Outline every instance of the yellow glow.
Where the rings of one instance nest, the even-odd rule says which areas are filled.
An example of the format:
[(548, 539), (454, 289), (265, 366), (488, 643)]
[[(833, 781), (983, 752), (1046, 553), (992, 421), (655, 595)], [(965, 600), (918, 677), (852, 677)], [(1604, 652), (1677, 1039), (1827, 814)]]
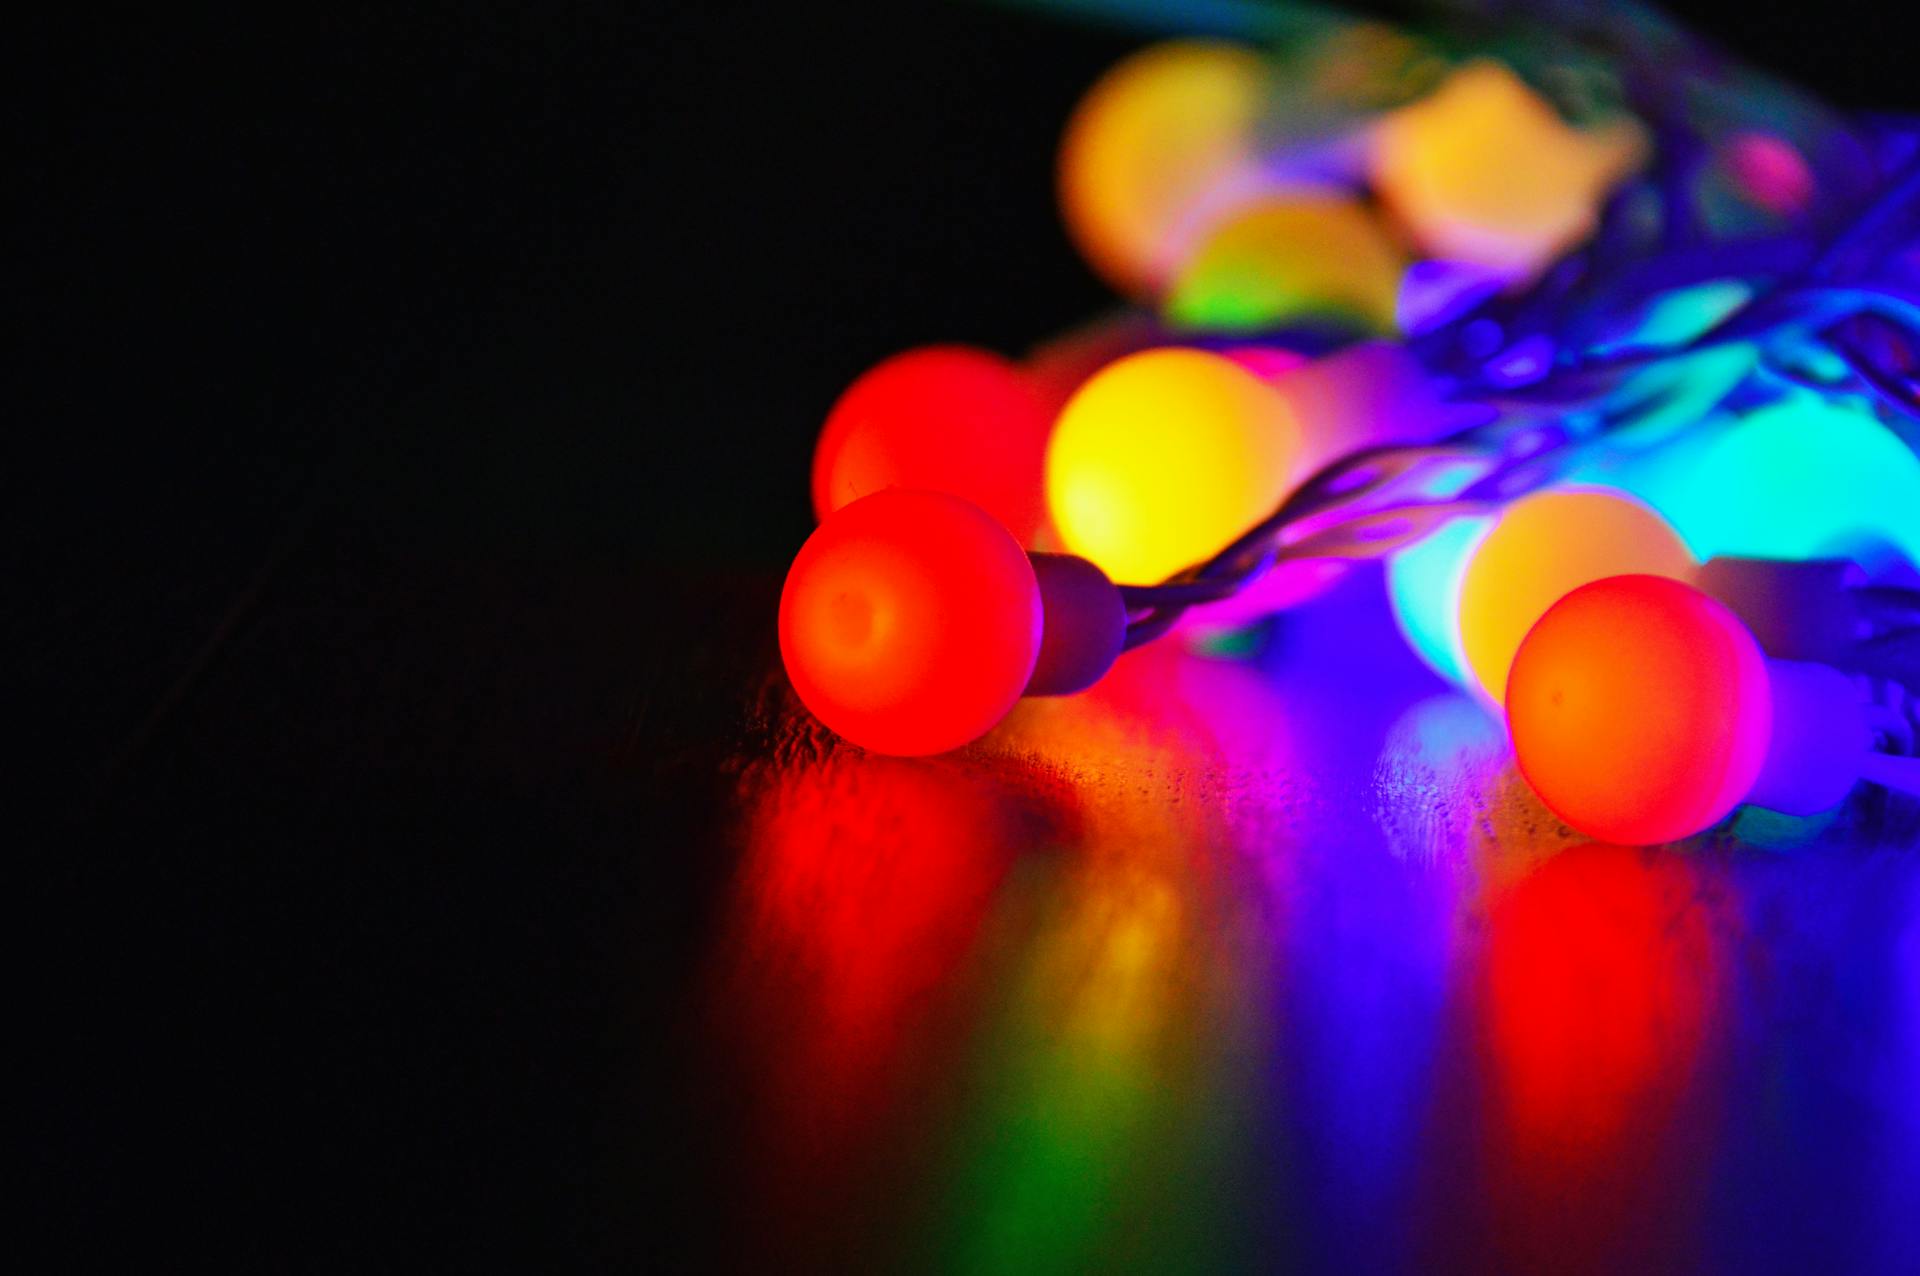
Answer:
[(1381, 333), (1393, 330), (1403, 257), (1370, 212), (1353, 199), (1323, 197), (1269, 198), (1231, 215), (1210, 230), (1174, 280), (1165, 308), (1168, 319), (1176, 325), (1217, 330), (1256, 330), (1303, 319), (1338, 319)]
[(1375, 141), (1374, 180), (1381, 193), (1429, 253), (1529, 276), (1592, 230), (1598, 204), (1608, 189), (1641, 162), (1646, 142), (1638, 125), (1626, 119), (1592, 131), (1570, 127), (1511, 71), (1497, 62), (1477, 61), (1461, 67), (1433, 94), (1393, 113), (1380, 126)]
[(1215, 41), (1174, 41), (1152, 46), (1115, 65), (1085, 95), (1068, 123), (1058, 158), (1059, 195), (1067, 230), (1087, 262), (1121, 292), (1138, 296), (1155, 290), (1180, 256), (1175, 236), (1200, 207), (1253, 176), (1256, 156), (1255, 136), (1269, 92), (1269, 70), (1259, 55), (1245, 46)]
[(1256, 377), (1224, 357), (1198, 350), (1171, 348), (1143, 352), (1115, 362), (1088, 381), (1064, 407), (1046, 456), (1049, 509), (1066, 547), (1096, 563), (1118, 582), (1153, 583), (1215, 553), (1272, 511), (1288, 487), (1299, 453), (1299, 429), (1285, 401)]
[(1465, 570), (1460, 596), (1461, 636), (1470, 667), (1483, 690), (1497, 703), (1503, 703), (1509, 668), (1522, 639), (1549, 607), (1578, 586), (1615, 575), (1644, 574), (1688, 580), (1697, 565), (1675, 531), (1651, 509), (1623, 493), (1595, 490), (1536, 492), (1511, 506), (1476, 549)]

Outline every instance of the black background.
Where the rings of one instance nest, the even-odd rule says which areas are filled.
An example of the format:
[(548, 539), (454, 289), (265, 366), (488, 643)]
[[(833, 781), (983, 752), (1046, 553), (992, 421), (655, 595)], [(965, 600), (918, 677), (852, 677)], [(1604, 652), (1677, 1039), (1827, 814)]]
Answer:
[[(805, 471), (813, 430), (840, 387), (885, 352), (939, 338), (1017, 349), (1106, 304), (1056, 225), (1050, 170), (1059, 125), (1082, 88), (1141, 37), (989, 6), (445, 6), (116, 17), (13, 32), (18, 68), (10, 341), (5, 690), (20, 749), (11, 786), (27, 879), (18, 1053), (28, 1064), (30, 1212), (77, 1265), (105, 1253), (273, 1270), (722, 1263), (752, 1219), (724, 1163), (749, 1141), (718, 1077), (684, 1073), (703, 937), (725, 869), (726, 772), (744, 694), (765, 666), (777, 571), (808, 529)], [(1847, 104), (1911, 104), (1915, 16), (1849, 1), (1696, 13), (1742, 53)]]

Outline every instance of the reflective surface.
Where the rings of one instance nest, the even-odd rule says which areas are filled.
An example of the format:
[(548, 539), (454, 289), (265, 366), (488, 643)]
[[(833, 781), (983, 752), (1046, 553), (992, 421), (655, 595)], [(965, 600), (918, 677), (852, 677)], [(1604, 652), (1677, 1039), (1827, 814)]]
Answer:
[(1236, 656), (1198, 653), (1172, 640), (1128, 656), (1089, 694), (1030, 702), (974, 749), (930, 760), (883, 759), (840, 745), (806, 718), (774, 674), (737, 767), (737, 864), (713, 938), (704, 1049), (740, 1086), (739, 1179), (756, 1218), (747, 1252), (812, 1265), (977, 1271), (1198, 1270), (1905, 1271), (1920, 1261), (1920, 811), (1870, 794), (1833, 816), (1798, 821), (1752, 813), (1676, 849), (1592, 846), (1557, 824), (1519, 780), (1499, 724), (1406, 654), (1372, 575), (1361, 572)]

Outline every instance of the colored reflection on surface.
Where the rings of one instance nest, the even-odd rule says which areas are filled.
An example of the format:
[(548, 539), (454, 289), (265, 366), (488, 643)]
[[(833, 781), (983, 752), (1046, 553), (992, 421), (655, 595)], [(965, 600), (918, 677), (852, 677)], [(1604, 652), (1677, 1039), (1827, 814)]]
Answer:
[(1594, 847), (1550, 815), (1516, 772), (1502, 729), (1478, 697), (1446, 688), (1409, 653), (1389, 625), (1381, 572), (1364, 564), (1303, 605), (1209, 655), (1164, 642), (1128, 654), (1085, 695), (1027, 701), (967, 751), (924, 761), (870, 757), (819, 730), (776, 681), (738, 762), (743, 839), (715, 960), (713, 1067), (737, 1082), (744, 1249), (758, 1270), (1900, 1271), (1917, 1243), (1911, 1219), (1920, 1148), (1920, 860), (1891, 846), (1873, 800), (1758, 850), (1736, 822), (1673, 851)]
[[(1023, 963), (1003, 973), (1003, 1003), (983, 1025), (967, 1067), (975, 1072), (976, 1098), (951, 1151), (956, 1166), (944, 1204), (941, 1266), (979, 1272), (1197, 1268), (1226, 1241), (1206, 1175), (1233, 1134), (1239, 1099), (1220, 1084), (1216, 1057), (1223, 1043), (1206, 1030), (1220, 1012), (1231, 1015), (1235, 993), (1218, 983), (1233, 967), (1214, 947), (1188, 893), (1159, 870), (1136, 864), (1097, 863), (1069, 867), (1060, 878), (1023, 884), (1048, 896)], [(1148, 1184), (1191, 1181), (1171, 1192), (1143, 1190)]]
[[(1279, 703), (1257, 671), (1160, 646), (1134, 653), (1083, 697), (1030, 702), (988, 743), (1014, 757), (1072, 739), (1076, 749), (1057, 774), (1072, 794), (1081, 837), (1067, 853), (1021, 879), (1003, 914), (1021, 919), (1022, 943), (991, 978), (1002, 994), (981, 1025), (976, 1048), (963, 1063), (975, 1098), (954, 1139), (952, 1171), (941, 1204), (938, 1265), (961, 1271), (1210, 1270), (1247, 1243), (1225, 1220), (1251, 1204), (1236, 1173), (1257, 1095), (1238, 1048), (1260, 1032), (1259, 974), (1269, 954), (1266, 918), (1242, 913), (1233, 886), (1236, 857), (1215, 854), (1231, 814), (1211, 801), (1224, 770), (1238, 766), (1286, 768), (1292, 764), (1290, 735)], [(1153, 777), (1144, 784), (1114, 782), (1117, 776)]]
[(1497, 1084), (1518, 1154), (1575, 1166), (1594, 1160), (1635, 1121), (1657, 1116), (1658, 1106), (1672, 1103), (1691, 1078), (1707, 1032), (1717, 977), (1716, 934), (1699, 878), (1683, 858), (1598, 845), (1560, 852), (1491, 904), (1487, 958), (1488, 1028)]
[(1487, 1244), (1510, 1270), (1638, 1271), (1663, 1262), (1681, 1265), (1706, 1192), (1689, 1142), (1715, 1128), (1710, 1108), (1689, 1110), (1723, 1009), (1728, 921), (1707, 879), (1684, 857), (1595, 845), (1563, 850), (1488, 901), (1484, 1020), (1491, 1116)]
[(816, 1211), (830, 1210), (837, 1194), (868, 1190), (886, 1155), (888, 1122), (911, 1121), (928, 1039), (940, 1037), (945, 1011), (1016, 851), (1054, 835), (1058, 821), (1072, 818), (1054, 803), (1010, 794), (986, 778), (947, 762), (888, 758), (844, 750), (783, 765), (750, 767), (739, 787), (747, 812), (744, 850), (725, 927), (727, 957), (717, 981), (718, 1010), (727, 1036), (752, 1056), (764, 1053), (775, 1065), (752, 1071), (749, 1100), (760, 1139), (755, 1177), (778, 1206), (773, 1219), (790, 1227), (784, 1244), (818, 1245)]

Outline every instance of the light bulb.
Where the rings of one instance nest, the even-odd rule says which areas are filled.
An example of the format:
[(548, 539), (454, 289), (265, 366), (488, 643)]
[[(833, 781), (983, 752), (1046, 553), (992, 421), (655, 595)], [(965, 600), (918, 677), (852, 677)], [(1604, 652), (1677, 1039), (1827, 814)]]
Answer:
[(1743, 802), (1800, 815), (1827, 809), (1841, 801), (1868, 767), (1870, 738), (1859, 698), (1848, 678), (1827, 665), (1766, 659), (1754, 638), (1728, 608), (1691, 585), (1659, 576), (1622, 575), (1583, 585), (1552, 606), (1531, 629), (1514, 659), (1506, 691), (1507, 716), (1519, 769), (1545, 804), (1573, 828), (1601, 840), (1641, 846), (1684, 838), (1716, 824)]
[(1810, 394), (1795, 394), (1743, 415), (1702, 423), (1661, 447), (1611, 466), (1604, 477), (1641, 497), (1667, 519), (1700, 560), (1723, 555), (1794, 561), (1845, 556), (1875, 571), (1902, 561), (1920, 562), (1920, 459), (1886, 426), (1865, 411)]
[(1600, 840), (1640, 845), (1682, 838), (1722, 820), (1750, 791), (1764, 761), (1772, 727), (1765, 665), (1757, 645), (1725, 608), (1690, 587), (1660, 577), (1626, 575), (1584, 585), (1551, 607), (1520, 646), (1507, 687), (1507, 712), (1520, 770), (1544, 803), (1571, 826)]
[(1269, 68), (1260, 55), (1249, 47), (1220, 41), (1187, 40), (1156, 44), (1115, 65), (1085, 94), (1067, 125), (1058, 157), (1059, 196), (1066, 228), (1085, 259), (1120, 292), (1137, 297), (1156, 293), (1185, 254), (1185, 245), (1195, 231), (1251, 184), (1260, 185), (1257, 135), (1272, 92)]
[(1050, 513), (1066, 547), (1098, 564), (1111, 578), (1134, 583), (1153, 583), (1216, 553), (1274, 510), (1292, 482), (1299, 451), (1299, 428), (1285, 400), (1261, 380), (1226, 357), (1183, 347), (1149, 350), (1118, 360), (1088, 380), (1063, 408), (1047, 450), (1046, 483)]
[(1259, 331), (1289, 324), (1319, 324), (1368, 333), (1393, 331), (1404, 258), (1372, 213), (1354, 199), (1333, 196), (1272, 197), (1234, 212), (1208, 231), (1175, 276), (1163, 309), (1168, 322), (1177, 328), (1233, 332)]
[(1486, 59), (1459, 67), (1433, 94), (1398, 110), (1381, 122), (1375, 140), (1373, 177), (1384, 199), (1430, 254), (1494, 269), (1511, 278), (1530, 278), (1562, 251), (1591, 232), (1599, 205), (1611, 187), (1640, 162), (1646, 143), (1639, 125), (1624, 119), (1591, 131), (1573, 128), (1506, 66)]
[(1043, 398), (1018, 366), (993, 352), (957, 345), (916, 348), (888, 358), (858, 377), (833, 406), (815, 448), (812, 476), (813, 503), (819, 519), (869, 493), (896, 487), (950, 492), (982, 507), (1024, 544), (1031, 544), (1044, 520), (1043, 463), (1051, 417)]
[(919, 755), (949, 751), (982, 735), (1004, 717), (1030, 680), (1039, 650), (1043, 623), (1040, 591), (1027, 555), (1006, 529), (976, 506), (947, 493), (894, 489), (863, 497), (831, 514), (807, 539), (788, 572), (780, 603), (779, 636), (783, 661), (799, 698), (821, 722), (845, 738), (882, 754)]
[(1503, 511), (1471, 551), (1462, 574), (1458, 600), (1461, 649), (1478, 687), (1497, 704), (1502, 699), (1513, 654), (1535, 621), (1560, 598), (1582, 584), (1614, 575), (1641, 573), (1680, 579), (1689, 579), (1698, 566), (1678, 536), (1652, 509), (1624, 494), (1599, 490), (1548, 490), (1526, 496)]

